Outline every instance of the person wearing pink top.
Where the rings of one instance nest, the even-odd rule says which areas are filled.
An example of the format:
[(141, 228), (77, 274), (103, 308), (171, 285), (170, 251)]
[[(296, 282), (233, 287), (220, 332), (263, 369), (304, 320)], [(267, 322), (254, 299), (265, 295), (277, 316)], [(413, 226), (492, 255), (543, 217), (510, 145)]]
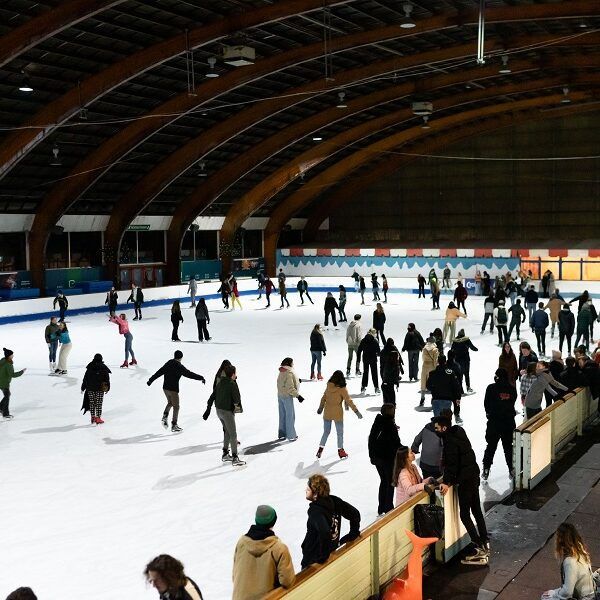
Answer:
[[(121, 368), (128, 368), (128, 366), (138, 365), (132, 347), (133, 337), (129, 329), (129, 325), (125, 314), (121, 314), (119, 317), (113, 316), (109, 317), (109, 321), (118, 325), (119, 333), (124, 336), (125, 342), (125, 358), (124, 362), (121, 366)], [(129, 354), (131, 357), (131, 362), (128, 363)]]
[(395, 460), (393, 478), (393, 484), (396, 488), (395, 503), (396, 507), (405, 502), (420, 492), (425, 491), (432, 494), (436, 487), (436, 481), (432, 476), (424, 481), (418, 468), (414, 463), (415, 455), (409, 447), (405, 446), (401, 446), (397, 451)]

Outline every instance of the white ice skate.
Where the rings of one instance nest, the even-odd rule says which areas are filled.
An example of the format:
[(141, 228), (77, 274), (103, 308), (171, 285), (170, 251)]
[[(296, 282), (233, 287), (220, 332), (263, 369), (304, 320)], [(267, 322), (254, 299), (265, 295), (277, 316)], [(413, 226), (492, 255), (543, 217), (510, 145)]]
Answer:
[(461, 560), (461, 563), (466, 565), (485, 566), (489, 565), (489, 555), (490, 553), (488, 544), (484, 544), (484, 547), (476, 547), (474, 552), (470, 553)]

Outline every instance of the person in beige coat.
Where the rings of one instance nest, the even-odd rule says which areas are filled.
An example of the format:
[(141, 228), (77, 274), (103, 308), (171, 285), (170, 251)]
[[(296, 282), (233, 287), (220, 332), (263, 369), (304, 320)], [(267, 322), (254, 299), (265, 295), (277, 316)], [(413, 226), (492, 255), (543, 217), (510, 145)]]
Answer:
[(445, 342), (448, 334), (449, 334), (448, 344), (450, 344), (454, 341), (456, 328), (456, 322), (459, 317), (466, 318), (466, 315), (457, 308), (453, 302), (450, 302), (446, 311), (445, 320), (443, 330), (443, 339)]
[(555, 329), (558, 322), (559, 314), (564, 303), (565, 302), (557, 298), (556, 294), (552, 294), (552, 295), (547, 303), (543, 308), (543, 310), (549, 309), (550, 313), (551, 325), (551, 337), (554, 338)]
[(317, 414), (323, 413), (324, 423), (324, 429), (319, 448), (316, 457), (320, 458), (329, 435), (331, 431), (332, 421), (335, 423), (338, 445), (338, 455), (341, 460), (348, 457), (343, 447), (343, 410), (342, 406), (345, 405), (346, 411), (350, 408), (354, 411), (358, 418), (362, 420), (362, 415), (355, 406), (347, 390), (345, 378), (341, 370), (337, 370), (333, 374), (327, 384), (326, 389), (321, 400)]
[(233, 589), (232, 600), (260, 600), (271, 591), (279, 587), (288, 588), (295, 583), (295, 575), (293, 565), (289, 550), (272, 531), (277, 519), (277, 515), (274, 509), (267, 505), (261, 505), (256, 508), (255, 522), (246, 534), (240, 537), (235, 549), (233, 568)]
[(437, 367), (439, 352), (434, 336), (427, 337), (426, 343), (422, 351), (421, 385), (421, 397), (419, 406), (424, 406), (425, 399), (426, 383), (430, 373), (432, 371)]
[(297, 398), (299, 402), (303, 402), (304, 398), (299, 393), (299, 389), (300, 381), (293, 369), (293, 358), (287, 357), (282, 361), (279, 371), (277, 382), (279, 417), (278, 438), (281, 440), (286, 439), (291, 442), (296, 441), (298, 437), (295, 430), (295, 421), (294, 398)]

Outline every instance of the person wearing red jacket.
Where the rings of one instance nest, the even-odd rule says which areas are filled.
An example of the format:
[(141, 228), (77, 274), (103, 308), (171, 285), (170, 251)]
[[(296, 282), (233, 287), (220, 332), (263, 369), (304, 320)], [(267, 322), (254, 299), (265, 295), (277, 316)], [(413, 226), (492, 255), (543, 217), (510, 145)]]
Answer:
[(274, 285), (272, 281), (269, 276), (267, 276), (264, 285), (265, 290), (265, 294), (267, 301), (267, 307), (270, 307), (270, 296), (274, 288)]

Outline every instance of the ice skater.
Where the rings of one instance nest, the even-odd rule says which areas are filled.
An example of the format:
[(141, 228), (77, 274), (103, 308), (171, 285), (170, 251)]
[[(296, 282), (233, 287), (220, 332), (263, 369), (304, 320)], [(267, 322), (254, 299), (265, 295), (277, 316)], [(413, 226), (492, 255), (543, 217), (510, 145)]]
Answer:
[(346, 410), (352, 409), (358, 418), (362, 420), (362, 415), (354, 404), (348, 392), (345, 379), (342, 371), (336, 370), (332, 375), (327, 384), (326, 389), (321, 399), (317, 414), (323, 414), (324, 424), (323, 432), (318, 450), (316, 454), (317, 458), (321, 458), (327, 440), (331, 431), (332, 422), (335, 423), (337, 437), (338, 455), (340, 459), (345, 459), (349, 457), (344, 449), (343, 438), (344, 423), (343, 418), (344, 413), (343, 406)]
[(232, 276), (230, 280), (231, 294), (231, 310), (235, 310), (236, 301), (241, 311), (243, 309), (241, 302), (239, 298), (240, 294), (238, 290), (238, 287), (236, 278)]
[(118, 294), (114, 286), (108, 291), (106, 296), (105, 303), (109, 309), (109, 314), (112, 318), (115, 315), (118, 303)]
[(386, 277), (383, 273), (382, 276), (382, 288), (384, 295), (384, 303), (387, 303), (387, 295), (389, 288), (388, 282)]
[[(215, 392), (215, 406), (218, 417), (222, 424), (224, 433), (223, 446), (222, 462), (231, 462), (233, 466), (244, 466), (246, 463), (238, 457), (238, 444), (235, 414), (243, 412), (239, 388), (236, 379), (237, 379), (236, 368), (232, 365), (227, 365), (224, 370), (224, 376), (218, 383)], [(231, 454), (228, 452), (231, 447)]]
[(10, 388), (10, 384), (13, 378), (20, 377), (26, 372), (26, 368), (24, 368), (19, 371), (15, 371), (13, 365), (14, 355), (13, 351), (6, 348), (3, 348), (4, 357), (0, 361), (0, 390), (2, 391), (3, 397), (0, 403), (0, 411), (4, 419), (11, 419), (14, 417), (10, 414), (9, 403), (11, 395)]
[(357, 362), (362, 356), (363, 364), (363, 369), (361, 389), (361, 393), (365, 393), (369, 380), (369, 369), (371, 374), (376, 395), (380, 393), (378, 377), (377, 358), (380, 353), (380, 349), (379, 344), (376, 338), (377, 333), (375, 329), (369, 329), (368, 333), (361, 341), (357, 350)]
[(66, 323), (62, 322), (59, 325), (58, 339), (60, 346), (58, 365), (55, 371), (55, 375), (67, 375), (67, 360), (72, 348), (72, 345), (68, 329)]
[(59, 321), (64, 322), (65, 315), (69, 305), (68, 300), (62, 291), (63, 290), (59, 290), (56, 297), (54, 299), (53, 303), (53, 307), (55, 310), (58, 303), (59, 309)]
[(221, 293), (221, 299), (225, 309), (229, 309), (229, 298), (231, 291), (231, 289), (228, 278), (224, 277), (221, 281), (221, 285), (217, 291), (217, 293)]
[(289, 302), (287, 299), (287, 290), (285, 282), (286, 278), (281, 269), (278, 278), (279, 288), (279, 292), (281, 299), (281, 304), (280, 308), (284, 308), (284, 300), (287, 305), (288, 309), (290, 306)]
[(418, 286), (418, 298), (425, 298), (425, 285), (426, 281), (425, 277), (421, 274), (419, 274), (417, 278)]
[(386, 340), (384, 333), (384, 328), (386, 320), (386, 316), (383, 308), (381, 303), (377, 303), (376, 309), (373, 313), (373, 328), (377, 333), (377, 340), (384, 344), (385, 344)]
[(359, 365), (360, 363), (357, 351), (363, 336), (362, 330), (360, 322), (361, 316), (360, 314), (355, 314), (353, 322), (352, 320), (346, 330), (346, 341), (348, 349), (348, 356), (346, 373), (346, 377), (350, 377), (353, 356), (356, 352), (356, 367), (355, 371), (356, 375), (360, 375), (361, 373)]
[(344, 285), (339, 285), (338, 289), (339, 289), (338, 309), (339, 315), (339, 322), (347, 322), (347, 318), (345, 312), (345, 307), (347, 300), (347, 295), (346, 290)]
[[(133, 350), (133, 336), (130, 331), (128, 322), (125, 314), (121, 314), (119, 317), (113, 316), (109, 317), (109, 321), (118, 325), (119, 334), (124, 335), (125, 347), (125, 358), (124, 362), (121, 366), (121, 368), (128, 368), (128, 366), (134, 366), (138, 364)], [(131, 362), (128, 363), (129, 356), (131, 356)]]
[(379, 287), (379, 285), (377, 277), (375, 273), (374, 272), (371, 276), (371, 280), (373, 297), (373, 301), (378, 301), (380, 300), (379, 291), (378, 293)]
[(264, 284), (267, 303), (266, 307), (270, 307), (270, 296), (274, 288), (274, 285), (272, 281), (268, 275), (265, 280), (265, 284)]
[(460, 280), (457, 282), (457, 286), (454, 293), (454, 299), (456, 302), (458, 308), (461, 309), (461, 304), (465, 315), (467, 315), (467, 311), (466, 309), (465, 302), (468, 296), (468, 292), (466, 288)]
[(365, 277), (360, 276), (359, 281), (359, 287), (361, 298), (361, 305), (364, 305), (365, 303), (364, 299), (364, 295), (366, 291), (366, 284), (364, 278)]
[(297, 289), (300, 295), (301, 304), (304, 304), (304, 300), (303, 296), (305, 294), (310, 303), (314, 304), (309, 294), (308, 289), (308, 284), (303, 276), (302, 276), (297, 284)]
[(337, 302), (333, 296), (331, 292), (327, 292), (326, 298), (324, 302), (324, 321), (325, 327), (328, 327), (329, 321), (329, 317), (331, 317), (333, 325), (337, 330), (337, 323), (335, 311), (339, 310), (339, 306)]
[(81, 386), (81, 390), (84, 395), (84, 405), (89, 410), (91, 419), (91, 424), (103, 424), (102, 415), (102, 410), (104, 394), (109, 392), (110, 388), (110, 369), (105, 365), (101, 354), (95, 354), (93, 360), (87, 365), (86, 370)]
[(257, 300), (261, 299), (265, 284), (266, 279), (262, 271), (258, 271), (257, 275), (258, 287), (259, 296), (258, 296)]
[(451, 275), (450, 265), (448, 264), (447, 264), (443, 271), (443, 287), (449, 289), (451, 289), (452, 286), (450, 277)]
[(359, 287), (360, 277), (356, 270), (355, 269), (351, 277), (354, 281), (354, 288), (355, 292), (359, 293)]
[(172, 334), (171, 341), (181, 341), (178, 336), (178, 332), (179, 324), (183, 322), (183, 318), (182, 314), (179, 300), (175, 300), (172, 305), (171, 312)]
[(286, 439), (291, 442), (296, 441), (298, 438), (295, 428), (295, 421), (294, 398), (297, 398), (301, 404), (304, 400), (299, 391), (300, 381), (293, 368), (293, 359), (289, 357), (285, 357), (281, 363), (277, 380), (278, 406), (279, 418), (278, 435), (278, 439), (282, 440)]
[(209, 313), (206, 303), (205, 299), (201, 297), (195, 310), (195, 317), (197, 322), (198, 336), (199, 342), (207, 341), (211, 339), (207, 328), (207, 324), (210, 324), (210, 320)]
[(322, 356), (326, 356), (326, 347), (320, 324), (316, 324), (311, 332), (310, 337), (311, 367), (311, 374), (310, 379), (315, 380), (315, 364), (317, 367), (317, 379), (322, 381), (321, 366)]
[(131, 283), (131, 293), (126, 302), (134, 302), (135, 316), (133, 320), (142, 320), (142, 314), (141, 309), (144, 299), (143, 292), (141, 287), (135, 285), (135, 283)]
[(56, 368), (56, 357), (58, 345), (58, 337), (59, 327), (57, 321), (57, 317), (52, 316), (49, 323), (46, 327), (44, 334), (46, 343), (49, 351), (49, 368), (50, 374), (53, 374)]
[(148, 387), (158, 378), (163, 376), (163, 390), (167, 399), (167, 403), (162, 416), (161, 422), (164, 428), (168, 429), (168, 419), (171, 408), (173, 408), (173, 413), (171, 427), (171, 432), (181, 432), (182, 428), (178, 424), (178, 418), (180, 406), (179, 391), (179, 381), (182, 376), (192, 379), (201, 381), (204, 385), (206, 382), (204, 377), (189, 370), (182, 365), (181, 361), (183, 357), (183, 353), (178, 349), (174, 354), (174, 358), (167, 361), (147, 382)]
[(190, 278), (187, 291), (186, 293), (190, 295), (191, 303), (191, 307), (195, 307), (196, 303), (197, 286), (197, 282), (195, 276), (195, 275)]

